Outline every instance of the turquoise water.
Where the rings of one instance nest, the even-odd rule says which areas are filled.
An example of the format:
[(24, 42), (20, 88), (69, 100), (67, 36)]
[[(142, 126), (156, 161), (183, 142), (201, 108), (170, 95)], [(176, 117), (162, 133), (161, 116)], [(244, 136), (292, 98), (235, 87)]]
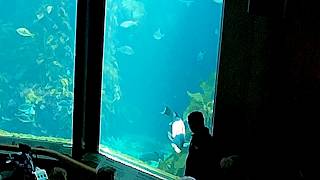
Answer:
[[(180, 115), (185, 120), (188, 113), (195, 110), (203, 111), (206, 119), (206, 126), (213, 130), (212, 114), (214, 107), (215, 82), (217, 69), (222, 15), (222, 0), (160, 0), (156, 1), (140, 0), (107, 0), (105, 42), (101, 112), (101, 134), (100, 143), (115, 151), (118, 151), (148, 165), (178, 176), (182, 175), (184, 168), (184, 161), (187, 154), (187, 148), (182, 149), (182, 153), (176, 153), (172, 148), (167, 134), (170, 129), (171, 119), (161, 114), (165, 106), (169, 107)], [(72, 133), (73, 83), (75, 38), (76, 0), (45, 0), (39, 1), (9, 0), (0, 2), (0, 130), (11, 132), (71, 139)], [(186, 123), (186, 145), (190, 139), (191, 134)]]
[(0, 129), (12, 132), (22, 133), (45, 136), (71, 138), (73, 91), (74, 47), (75, 27), (75, 18), (76, 2), (72, 0), (55, 1), (51, 0), (35, 1), (12, 0), (8, 1), (0, 1), (0, 94)]
[[(169, 124), (171, 120), (161, 113), (166, 105), (178, 113), (185, 119), (188, 113), (194, 110), (204, 111), (207, 119), (205, 124), (211, 129), (213, 128), (211, 119), (212, 115), (219, 47), (222, 12), (222, 2), (210, 0), (163, 0), (159, 1), (135, 0), (107, 0), (104, 66), (102, 108), (101, 143), (111, 148), (141, 160), (154, 167), (159, 168), (173, 174), (181, 176), (184, 168), (175, 168), (174, 161), (184, 161), (183, 155), (187, 150), (183, 150), (182, 154), (177, 154), (171, 146), (167, 133), (170, 128)], [(187, 142), (190, 138), (190, 133), (187, 126)], [(163, 162), (167, 164), (163, 167)], [(177, 159), (169, 159), (173, 157)]]

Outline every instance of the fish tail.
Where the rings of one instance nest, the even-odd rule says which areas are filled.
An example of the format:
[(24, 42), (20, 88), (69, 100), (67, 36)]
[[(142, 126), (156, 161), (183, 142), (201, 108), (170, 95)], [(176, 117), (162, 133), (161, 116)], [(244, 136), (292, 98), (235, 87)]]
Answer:
[(165, 106), (165, 109), (160, 113), (166, 115), (172, 118), (174, 117), (174, 112), (167, 106)]

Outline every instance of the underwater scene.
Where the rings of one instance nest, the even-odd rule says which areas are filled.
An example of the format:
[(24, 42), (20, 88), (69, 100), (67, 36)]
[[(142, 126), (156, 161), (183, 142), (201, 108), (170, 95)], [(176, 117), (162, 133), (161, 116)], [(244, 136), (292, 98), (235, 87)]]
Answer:
[[(214, 102), (220, 43), (223, 0), (107, 0), (106, 9), (103, 78), (101, 104), (101, 123), (100, 152), (123, 162), (167, 178), (183, 176), (191, 133), (186, 121), (188, 113), (196, 110), (204, 113), (206, 126), (213, 132)], [(0, 6), (0, 137), (15, 137), (54, 141), (70, 145), (72, 134), (73, 92), (76, 19), (76, 0), (46, 0), (36, 1), (14, 0), (7, 1), (1, 0)], [(185, 138), (180, 139), (178, 144), (174, 139), (177, 132), (174, 124), (178, 118), (183, 122), (179, 127)]]
[(75, 40), (76, 0), (45, 0), (37, 1), (13, 0), (7, 1), (1, 0), (0, 3), (0, 115), (0, 136), (9, 132), (20, 134), (28, 134), (34, 136), (43, 136), (55, 138), (71, 139), (72, 131), (73, 93), (74, 59)]
[[(183, 176), (191, 133), (186, 120), (189, 113), (193, 111), (201, 111), (205, 117), (205, 125), (213, 132), (214, 101), (220, 45), (220, 40), (223, 5), (223, 0), (159, 0), (155, 1), (143, 0), (107, 0), (105, 27), (103, 82), (101, 109), (101, 125), (100, 152), (107, 154), (111, 153), (119, 159), (141, 167), (154, 173), (173, 175), (170, 177), (179, 177)], [(185, 135), (177, 141), (175, 137), (177, 132)], [(173, 126), (177, 119), (182, 120), (179, 126)]]

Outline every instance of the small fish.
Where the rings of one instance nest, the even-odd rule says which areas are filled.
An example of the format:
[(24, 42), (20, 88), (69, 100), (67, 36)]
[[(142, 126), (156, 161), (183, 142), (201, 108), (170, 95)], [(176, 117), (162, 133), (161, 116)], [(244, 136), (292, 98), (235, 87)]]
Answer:
[(11, 120), (13, 119), (9, 118), (3, 116), (2, 115), (1, 120), (6, 121), (13, 121)]
[(59, 45), (57, 44), (52, 45), (50, 46), (52, 50), (53, 50), (57, 49)]
[(55, 61), (52, 62), (54, 65), (59, 67), (60, 68), (64, 67), (63, 66), (61, 63), (55, 60)]
[(54, 7), (50, 5), (49, 4), (46, 8), (47, 13), (50, 14), (52, 12), (53, 8)]
[(42, 20), (40, 19), (44, 18), (44, 13), (40, 12), (42, 13), (40, 13), (36, 15), (37, 19), (38, 20)]
[(153, 35), (154, 39), (159, 40), (161, 40), (165, 35), (166, 34), (162, 34), (160, 28), (156, 31), (155, 31)]
[(65, 41), (63, 37), (60, 37), (59, 39), (61, 43), (61, 44), (65, 44)]
[(223, 3), (223, 0), (213, 0), (214, 3), (221, 4)]
[(71, 106), (72, 106), (72, 102), (69, 100), (62, 100), (58, 102), (57, 101), (57, 106), (63, 108), (61, 107), (66, 107), (67, 108)]
[(66, 10), (62, 7), (59, 8), (60, 12), (59, 10), (59, 16), (66, 17), (69, 15), (67, 14)]
[(124, 28), (128, 28), (133, 26), (137, 26), (138, 24), (138, 22), (136, 21), (128, 20), (123, 22), (119, 25)]
[(190, 7), (193, 2), (194, 4), (194, 0), (177, 0), (180, 2), (184, 4), (188, 7)]
[(53, 40), (53, 35), (49, 35), (47, 39), (47, 42), (45, 43), (50, 44)]
[(40, 109), (42, 110), (45, 109), (45, 105), (41, 104), (43, 105), (40, 105)]
[(61, 79), (60, 80), (60, 84), (61, 82), (62, 86), (67, 87), (65, 86), (69, 86), (69, 80), (68, 79), (64, 77), (60, 77)]
[(55, 24), (51, 27), (56, 30), (58, 29), (58, 25), (56, 24)]
[(36, 128), (39, 128), (39, 124), (38, 124), (34, 122), (32, 122), (32, 126)]
[(122, 46), (117, 49), (118, 51), (124, 54), (129, 55), (133, 55), (135, 53), (133, 49), (129, 46), (125, 45), (126, 46)]
[(38, 58), (37, 60), (36, 58), (36, 63), (39, 65), (43, 63), (45, 60), (42, 58)]
[(43, 88), (47, 90), (52, 88), (52, 86), (48, 84), (45, 84), (47, 85)]
[(67, 21), (63, 21), (63, 23), (67, 28), (68, 30), (72, 30), (73, 29), (69, 22)]
[(7, 105), (8, 106), (15, 106), (16, 104), (16, 102), (12, 99), (10, 99)]
[(197, 56), (197, 62), (199, 62), (203, 61), (204, 57), (206, 53), (206, 52), (202, 50), (202, 51), (199, 52)]
[(16, 31), (19, 35), (26, 37), (32, 37), (36, 36), (27, 29), (28, 28), (21, 27), (19, 28), (17, 28)]

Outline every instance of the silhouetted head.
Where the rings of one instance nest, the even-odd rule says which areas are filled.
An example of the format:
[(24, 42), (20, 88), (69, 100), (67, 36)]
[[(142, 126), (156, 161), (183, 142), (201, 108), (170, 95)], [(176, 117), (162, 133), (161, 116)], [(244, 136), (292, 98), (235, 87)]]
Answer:
[(111, 167), (102, 167), (98, 169), (97, 174), (97, 180), (114, 180), (115, 178), (115, 169)]
[(51, 180), (67, 180), (67, 173), (65, 169), (58, 167), (54, 167), (49, 174), (48, 177)]
[(195, 111), (193, 112), (191, 112), (188, 116), (188, 123), (190, 128), (193, 133), (196, 133), (200, 131), (205, 127), (204, 122), (204, 117), (202, 113), (203, 112)]

